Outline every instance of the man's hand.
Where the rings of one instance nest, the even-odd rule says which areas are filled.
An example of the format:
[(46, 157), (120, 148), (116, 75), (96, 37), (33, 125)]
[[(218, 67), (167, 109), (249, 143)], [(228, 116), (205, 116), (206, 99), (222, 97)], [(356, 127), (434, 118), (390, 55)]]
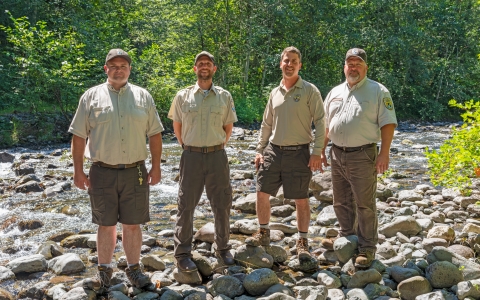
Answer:
[(256, 171), (258, 171), (260, 164), (263, 164), (264, 162), (263, 155), (258, 153), (257, 153), (255, 157), (255, 163)]
[(376, 162), (376, 169), (378, 174), (383, 174), (389, 167), (389, 154), (387, 153), (386, 155), (381, 152), (378, 156)]
[(319, 171), (323, 173), (322, 164), (322, 160), (321, 156), (312, 154), (310, 157), (309, 161), (308, 166), (312, 172), (319, 170)]
[(158, 165), (157, 167), (152, 167), (148, 174), (147, 181), (149, 185), (155, 185), (159, 183), (161, 179), (161, 169)]
[(90, 187), (90, 182), (88, 178), (84, 172), (83, 171), (79, 172), (74, 172), (74, 185), (83, 190), (88, 189), (89, 185)]
[(328, 167), (329, 166), (327, 157), (325, 151), (325, 149), (323, 149), (321, 155), (321, 160), (324, 167)]

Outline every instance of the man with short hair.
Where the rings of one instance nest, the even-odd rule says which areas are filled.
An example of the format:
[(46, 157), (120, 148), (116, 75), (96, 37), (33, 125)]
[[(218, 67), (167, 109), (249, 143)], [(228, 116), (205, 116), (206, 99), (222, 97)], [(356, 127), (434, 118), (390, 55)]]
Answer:
[[(127, 52), (120, 49), (111, 49), (106, 58), (104, 68), (108, 81), (89, 89), (82, 95), (75, 115), (69, 129), (73, 136), (71, 147), (74, 167), (74, 184), (81, 189), (88, 189), (92, 211), (92, 222), (99, 225), (97, 233), (98, 273), (94, 278), (89, 278), (84, 281), (84, 287), (98, 291), (109, 286), (113, 271), (110, 265), (117, 240), (116, 225), (119, 221), (122, 225), (122, 241), (128, 264), (126, 274), (131, 283), (138, 288), (146, 287), (151, 284), (150, 278), (143, 273), (139, 265), (142, 236), (140, 225), (149, 221), (149, 185), (156, 185), (161, 179), (160, 163), (162, 150), (161, 132), (163, 128), (152, 97), (146, 90), (128, 82), (131, 69), (131, 59)], [(146, 145), (147, 136), (149, 141), (152, 167), (148, 173), (144, 161), (148, 156)], [(92, 161), (88, 178), (83, 169), (84, 155)]]
[(230, 227), (229, 217), (232, 204), (232, 192), (228, 160), (224, 148), (232, 133), (233, 125), (237, 120), (233, 99), (229, 92), (222, 88), (213, 84), (213, 76), (217, 69), (213, 55), (205, 50), (196, 55), (193, 69), (197, 77), (196, 84), (179, 91), (172, 102), (168, 117), (173, 120), (174, 133), (183, 149), (180, 162), (180, 173), (178, 199), (178, 211), (174, 237), (174, 252), (177, 268), (182, 272), (192, 272), (198, 270), (191, 257), (193, 234), (193, 221), (194, 211), (199, 202), (204, 188), (211, 205), (215, 221), (215, 233), (216, 255), (227, 266), (235, 263), (228, 244)]
[[(298, 74), (302, 64), (300, 51), (294, 47), (287, 47), (282, 52), (280, 62), (283, 77), (280, 85), (272, 90), (264, 114), (261, 126), (258, 145), (256, 149), (255, 165), (258, 171), (257, 182), (257, 196), (256, 209), (260, 228), (253, 236), (246, 239), (245, 243), (254, 246), (267, 246), (270, 242), (270, 231), (269, 224), (271, 213), (271, 208), (269, 200), (270, 195), (275, 196), (282, 184), (285, 198), (295, 199), (297, 214), (297, 225), (299, 232), (299, 238), (296, 245), (298, 257), (302, 261), (311, 259), (308, 244), (308, 232), (310, 220), (310, 211), (308, 191), (312, 175), (312, 171), (319, 170), (323, 172), (321, 164), (321, 156), (324, 138), (324, 108), (320, 92), (314, 85), (302, 79)], [(311, 156), (310, 154), (310, 143), (313, 139), (314, 143)], [(312, 135), (312, 121), (315, 126), (315, 136)]]
[[(339, 236), (358, 235), (358, 244), (359, 252), (355, 262), (356, 266), (361, 268), (370, 266), (375, 256), (378, 237), (377, 231), (378, 227), (376, 203), (377, 174), (385, 172), (389, 166), (389, 152), (397, 122), (393, 104), (389, 91), (381, 84), (365, 77), (368, 69), (366, 52), (359, 48), (351, 48), (346, 54), (344, 69), (346, 81), (332, 89), (325, 99), (326, 125), (325, 147), (330, 139), (333, 143), (330, 152), (332, 171), (332, 180), (334, 201), (333, 205), (340, 227)], [(333, 249), (334, 239), (323, 239), (322, 244), (326, 249)], [(322, 153), (322, 160), (325, 166), (328, 164), (324, 149)], [(381, 139), (380, 151), (377, 155), (377, 143)]]

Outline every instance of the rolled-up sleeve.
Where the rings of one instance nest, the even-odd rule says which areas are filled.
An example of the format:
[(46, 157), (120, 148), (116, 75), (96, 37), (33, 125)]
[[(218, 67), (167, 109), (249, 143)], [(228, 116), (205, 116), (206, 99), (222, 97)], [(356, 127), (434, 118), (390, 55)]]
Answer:
[(323, 101), (320, 93), (318, 89), (314, 89), (310, 103), (310, 112), (312, 116), (315, 129), (314, 143), (312, 153), (314, 155), (321, 155), (324, 144), (325, 132), (325, 113)]
[(85, 92), (82, 96), (79, 101), (78, 107), (74, 117), (70, 125), (68, 132), (85, 139), (87, 138), (90, 130), (89, 128), (89, 124), (88, 120), (89, 116), (89, 111), (88, 107), (89, 105), (88, 96)]
[(266, 146), (268, 145), (269, 139), (272, 133), (273, 116), (272, 95), (270, 93), (270, 97), (265, 109), (261, 126), (260, 131), (259, 137), (258, 144), (256, 148), (256, 152), (262, 154), (263, 156), (263, 152)]
[(158, 114), (155, 103), (151, 95), (147, 93), (146, 97), (147, 103), (149, 103), (148, 115), (148, 119), (147, 136), (150, 137), (157, 134), (162, 132), (164, 129), (163, 125)]
[(228, 92), (227, 106), (227, 113), (223, 121), (223, 124), (224, 126), (238, 121), (237, 118), (236, 112), (233, 99), (231, 95)]

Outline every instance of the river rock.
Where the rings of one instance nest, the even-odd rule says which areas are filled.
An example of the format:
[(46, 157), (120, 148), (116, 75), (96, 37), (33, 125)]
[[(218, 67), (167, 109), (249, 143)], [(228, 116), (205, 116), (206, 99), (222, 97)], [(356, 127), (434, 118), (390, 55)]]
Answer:
[(90, 234), (87, 234), (83, 235), (75, 235), (69, 236), (61, 241), (60, 245), (65, 248), (90, 248), (87, 243), (90, 239)]
[(420, 276), (420, 272), (416, 270), (408, 268), (401, 267), (399, 266), (393, 266), (388, 269), (388, 272), (393, 279), (398, 283), (402, 282), (406, 279), (416, 276)]
[(379, 299), (381, 296), (386, 295), (393, 298), (398, 298), (398, 292), (393, 291), (390, 287), (383, 285), (373, 283), (369, 283), (364, 289), (364, 290), (367, 295), (369, 299)]
[(417, 222), (421, 227), (423, 231), (427, 231), (434, 227), (434, 222), (430, 219), (421, 218), (417, 218), (416, 220)]
[(346, 293), (346, 299), (357, 300), (369, 300), (368, 296), (364, 290), (362, 289), (357, 288), (353, 288)]
[(425, 278), (421, 276), (415, 276), (410, 278), (406, 279), (399, 284), (397, 288), (402, 300), (415, 300), (417, 296), (432, 292), (432, 288), (429, 281)]
[(256, 212), (256, 193), (251, 193), (244, 197), (240, 198), (233, 203), (233, 209), (242, 211), (244, 213), (248, 213), (255, 214)]
[(351, 289), (352, 288), (364, 288), (367, 284), (372, 283), (378, 283), (382, 280), (382, 276), (377, 270), (373, 269), (369, 269), (362, 271), (362, 270), (355, 272), (348, 283), (348, 284), (347, 288)]
[(345, 300), (345, 295), (342, 290), (338, 289), (328, 289), (327, 299), (334, 300)]
[(38, 220), (23, 220), (18, 223), (18, 227), (20, 231), (31, 230), (33, 230), (44, 226), (44, 224), (42, 221)]
[(252, 171), (242, 170), (236, 170), (231, 172), (230, 177), (235, 180), (252, 179), (254, 179), (254, 174)]
[(426, 268), (425, 272), (425, 276), (429, 281), (433, 288), (448, 288), (464, 280), (463, 275), (461, 270), (453, 264), (447, 261), (438, 261), (431, 264)]
[(333, 273), (329, 271), (325, 270), (318, 272), (317, 279), (318, 283), (325, 286), (329, 289), (336, 289), (341, 288), (342, 284), (339, 278)]
[(274, 260), (272, 256), (267, 253), (262, 247), (255, 247), (247, 245), (243, 245), (238, 247), (234, 256), (235, 260), (241, 265), (246, 267), (259, 268), (272, 268)]
[[(426, 238), (422, 241), (422, 245), (424, 249), (428, 252), (431, 252), (433, 248), (437, 246), (448, 247), (448, 241), (443, 238), (433, 237), (431, 238)], [(438, 234), (436, 234), (431, 235), (434, 236)], [(438, 235), (441, 236), (445, 236), (443, 235)]]
[(341, 263), (345, 263), (354, 255), (357, 250), (358, 244), (358, 237), (355, 235), (351, 235), (346, 237), (341, 237), (335, 240), (333, 246), (336, 255), (338, 259)]
[(397, 255), (396, 251), (393, 248), (390, 242), (387, 241), (379, 245), (377, 245), (377, 249), (376, 253), (385, 259), (389, 259)]
[(7, 268), (11, 269), (12, 272), (16, 274), (24, 272), (27, 273), (42, 272), (47, 270), (47, 262), (44, 256), (40, 254), (35, 254), (33, 255), (20, 257), (9, 262), (6, 265)]
[(44, 196), (48, 198), (53, 197), (58, 194), (63, 192), (64, 191), (64, 187), (66, 183), (60, 183), (53, 186), (46, 188), (43, 194)]
[(62, 297), (58, 300), (93, 300), (97, 299), (96, 294), (93, 290), (87, 289), (82, 288), (84, 287), (75, 287), (66, 293), (62, 295)]
[(12, 294), (5, 290), (1, 288), (0, 289), (0, 300), (13, 300), (15, 299)]
[(26, 298), (33, 299), (43, 299), (44, 296), (48, 286), (51, 283), (48, 281), (42, 281), (37, 283), (30, 287), (28, 287), (24, 290), (23, 290), (17, 295), (19, 300), (20, 299)]
[(457, 288), (457, 296), (459, 300), (462, 300), (468, 297), (470, 299), (480, 299), (480, 280), (476, 279), (478, 280), (463, 281), (458, 283)]
[(16, 187), (15, 190), (16, 193), (21, 193), (38, 192), (42, 192), (43, 190), (43, 189), (38, 182), (34, 181), (29, 181), (29, 182), (22, 184)]
[(309, 272), (314, 271), (318, 268), (318, 260), (314, 257), (313, 256), (308, 259), (303, 261), (301, 261), (297, 258), (293, 259), (292, 258), (288, 264), (288, 267), (295, 271)]
[(418, 201), (423, 199), (423, 197), (421, 194), (414, 190), (400, 190), (398, 194), (398, 201), (401, 202), (405, 201), (409, 201), (413, 202)]
[(271, 210), (271, 214), (274, 216), (281, 217), (285, 217), (289, 216), (295, 211), (295, 207), (294, 207), (290, 205), (280, 205), (282, 206), (272, 207)]
[(293, 289), (297, 295), (297, 299), (300, 300), (326, 300), (328, 295), (328, 289), (324, 286), (318, 285), (320, 286), (295, 286)]
[(450, 251), (444, 247), (438, 246), (433, 248), (430, 254), (428, 254), (426, 258), (429, 264), (432, 264), (438, 261), (444, 261), (451, 262), (458, 269), (462, 268), (463, 277), (464, 275), (464, 280), (470, 280), (480, 278), (480, 265), (476, 263), (472, 262), (457, 254)]
[(318, 215), (316, 221), (317, 224), (322, 226), (326, 226), (333, 225), (336, 221), (337, 223), (337, 218), (335, 213), (334, 210), (333, 205), (329, 205), (322, 209)]
[(4, 281), (6, 281), (11, 279), (15, 279), (15, 275), (10, 269), (3, 266), (0, 266), (0, 283)]
[(41, 254), (47, 259), (51, 259), (51, 258), (63, 255), (64, 250), (63, 249), (63, 248), (56, 243), (52, 241), (47, 241), (40, 246), (37, 251), (36, 254)]
[(41, 182), (41, 180), (34, 174), (29, 174), (22, 176), (19, 180), (14, 183), (18, 186), (27, 183), (27, 182), (32, 181)]
[[(108, 294), (108, 299), (111, 300), (127, 300), (132, 299), (123, 293), (119, 291), (110, 291)], [(157, 295), (158, 297), (158, 294)]]
[(255, 270), (246, 276), (243, 282), (243, 286), (248, 293), (253, 296), (258, 296), (263, 294), (272, 286), (279, 283), (278, 277), (274, 271), (268, 268), (263, 268)]
[(298, 230), (296, 226), (294, 226), (282, 223), (270, 223), (270, 227), (271, 231), (274, 230), (279, 230), (286, 234), (294, 234), (298, 232)]
[(448, 250), (461, 256), (467, 259), (472, 258), (475, 256), (475, 252), (469, 247), (457, 244), (455, 244), (448, 247), (447, 248)]
[(149, 269), (157, 271), (161, 271), (165, 270), (166, 266), (164, 261), (163, 261), (159, 255), (154, 254), (150, 254), (145, 256), (141, 258), (141, 261), (144, 266), (145, 267)]
[(210, 222), (208, 222), (197, 231), (194, 236), (194, 240), (197, 241), (207, 242), (212, 244), (213, 242), (214, 244), (215, 238), (214, 240), (215, 230), (214, 223)]
[(466, 224), (462, 230), (462, 232), (467, 233), (471, 233), (480, 234), (480, 225), (475, 225), (477, 224), (468, 223), (470, 224)]
[(443, 289), (442, 290), (438, 290), (433, 292), (417, 296), (415, 299), (416, 300), (456, 300), (458, 299), (455, 294), (450, 293)]
[(15, 156), (6, 152), (0, 152), (0, 163), (12, 163), (14, 161), (15, 157)]
[(48, 268), (52, 270), (55, 274), (60, 275), (73, 274), (78, 273), (85, 270), (85, 266), (78, 254), (74, 253), (68, 253), (61, 256), (56, 257), (52, 259), (48, 262)]
[[(280, 292), (278, 292), (265, 297), (260, 297), (256, 299), (258, 300), (295, 300), (295, 298)], [(240, 297), (235, 298), (235, 300), (255, 300), (255, 298), (254, 297), (250, 297), (243, 295)]]
[(379, 232), (384, 235), (388, 238), (396, 236), (396, 232), (400, 232), (406, 235), (417, 235), (422, 229), (420, 225), (416, 221), (414, 217), (410, 216), (400, 216), (393, 219), (390, 223), (382, 225), (379, 229)]
[(17, 176), (21, 176), (35, 173), (35, 169), (33, 165), (30, 163), (21, 163), (23, 164), (15, 165), (14, 163), (13, 168), (13, 169), (15, 173)]
[(388, 198), (393, 196), (393, 192), (391, 189), (384, 185), (380, 183), (377, 183), (376, 197), (381, 201), (386, 201)]
[(71, 231), (63, 231), (56, 233), (48, 237), (48, 241), (49, 240), (56, 242), (60, 242), (64, 239), (70, 236), (75, 235), (75, 233)]
[(230, 276), (223, 276), (218, 278), (214, 279), (207, 284), (208, 291), (215, 297), (221, 294), (226, 296), (232, 299), (243, 294), (245, 290), (240, 280), (234, 277)]
[(175, 280), (179, 283), (184, 284), (191, 284), (196, 285), (201, 283), (202, 282), (202, 278), (199, 272), (198, 271), (190, 272), (180, 272), (177, 267), (173, 272), (173, 276)]
[(195, 264), (196, 265), (199, 272), (204, 276), (210, 276), (212, 275), (214, 271), (214, 267), (211, 261), (197, 252), (195, 251), (193, 252), (192, 253), (192, 259)]
[(275, 263), (281, 263), (285, 262), (288, 258), (288, 254), (286, 250), (282, 247), (278, 245), (270, 245), (264, 247), (266, 253), (272, 256)]
[(259, 221), (255, 220), (241, 219), (243, 220), (238, 220), (234, 223), (233, 228), (239, 233), (245, 234), (249, 235), (255, 233), (259, 228), (258, 222)]
[(270, 287), (268, 289), (264, 294), (263, 297), (267, 297), (276, 293), (281, 293), (287, 295), (291, 297), (294, 297), (295, 295), (291, 289), (282, 284), (278, 283), (278, 284), (273, 285)]

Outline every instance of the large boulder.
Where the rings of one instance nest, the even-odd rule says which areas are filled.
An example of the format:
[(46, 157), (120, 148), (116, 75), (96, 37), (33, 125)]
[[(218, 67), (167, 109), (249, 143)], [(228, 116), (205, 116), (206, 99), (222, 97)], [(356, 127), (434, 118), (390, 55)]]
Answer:
[(44, 256), (40, 254), (35, 254), (28, 256), (20, 257), (9, 262), (6, 266), (7, 268), (11, 269), (12, 272), (16, 274), (21, 273), (30, 273), (46, 271), (47, 269), (47, 262)]
[(263, 268), (255, 270), (246, 276), (243, 282), (243, 285), (248, 293), (253, 296), (257, 296), (262, 295), (272, 286), (279, 283), (279, 279), (274, 271), (268, 268)]
[(391, 222), (383, 225), (379, 228), (379, 232), (384, 235), (388, 238), (396, 236), (397, 232), (399, 232), (407, 236), (416, 235), (423, 229), (416, 221), (414, 217), (410, 216), (400, 216), (394, 218)]

